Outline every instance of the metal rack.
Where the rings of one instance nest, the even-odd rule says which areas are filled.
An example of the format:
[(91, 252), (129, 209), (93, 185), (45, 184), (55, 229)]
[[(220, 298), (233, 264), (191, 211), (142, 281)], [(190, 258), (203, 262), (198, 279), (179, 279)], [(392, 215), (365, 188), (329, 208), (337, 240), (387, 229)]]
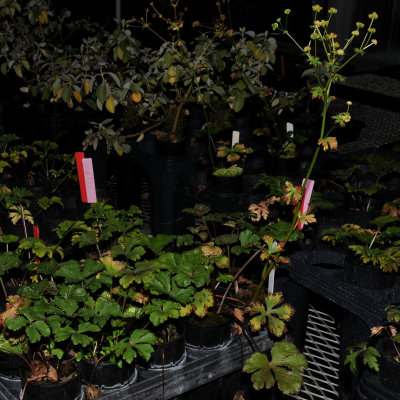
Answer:
[(310, 305), (307, 325), (305, 345), (303, 353), (305, 354), (309, 362), (309, 366), (305, 373), (303, 386), (301, 394), (289, 397), (300, 400), (339, 400), (338, 390), (339, 384), (339, 361), (340, 345), (339, 336), (336, 330), (335, 322), (332, 316)]

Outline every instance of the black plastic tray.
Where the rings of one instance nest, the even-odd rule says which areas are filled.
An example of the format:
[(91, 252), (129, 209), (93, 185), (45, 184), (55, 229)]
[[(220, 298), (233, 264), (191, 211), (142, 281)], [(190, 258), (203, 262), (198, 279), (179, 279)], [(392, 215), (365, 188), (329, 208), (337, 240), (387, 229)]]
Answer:
[(337, 269), (318, 267), (311, 264), (312, 253), (306, 251), (302, 251), (294, 254), (291, 258), (291, 265), (285, 266), (289, 275), (292, 280), (332, 302), (357, 315), (370, 327), (374, 326), (382, 322), (385, 318), (385, 307), (400, 302), (400, 283), (399, 276), (393, 273), (393, 278), (396, 280), (393, 288), (385, 290), (371, 290), (360, 288), (345, 281), (344, 274), (344, 269), (337, 268)]
[[(208, 350), (200, 350), (188, 348), (185, 360), (179, 365), (175, 367), (156, 370), (148, 370), (138, 367), (138, 378), (136, 382), (118, 389), (103, 390), (101, 400), (148, 400), (171, 399), (202, 385), (239, 370), (243, 367), (244, 363), (256, 349), (254, 349), (254, 342), (260, 351), (265, 351), (272, 346), (273, 342), (268, 337), (267, 331), (263, 331), (254, 337), (253, 342), (244, 336), (232, 339), (228, 344), (218, 349)], [(10, 379), (0, 376), (0, 400), (18, 400), (21, 389), (20, 379)]]

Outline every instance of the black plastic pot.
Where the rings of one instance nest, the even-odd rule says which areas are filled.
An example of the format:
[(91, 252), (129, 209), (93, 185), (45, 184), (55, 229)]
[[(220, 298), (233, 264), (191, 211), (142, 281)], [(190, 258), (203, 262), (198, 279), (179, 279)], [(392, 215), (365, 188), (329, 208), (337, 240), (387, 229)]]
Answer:
[(19, 368), (23, 368), (27, 366), (23, 359), (15, 354), (11, 354), (2, 352), (0, 352), (0, 375), (13, 379), (19, 377)]
[(85, 359), (82, 359), (81, 364), (82, 381), (87, 384), (93, 384), (103, 389), (121, 387), (131, 381), (135, 380), (137, 374), (135, 365), (119, 367), (115, 363), (101, 362), (97, 364), (93, 361)]
[(184, 360), (186, 354), (185, 349), (185, 332), (182, 327), (182, 332), (178, 338), (169, 342), (163, 343), (157, 343), (154, 347), (154, 351), (152, 354), (147, 367), (154, 369), (159, 368), (166, 368), (176, 366)]
[(383, 353), (379, 360), (379, 373), (378, 375), (380, 383), (388, 389), (392, 390), (400, 395), (400, 363), (390, 356)]
[(26, 384), (27, 369), (20, 369), (20, 375), (22, 388), (26, 387), (23, 399), (26, 400), (80, 400), (82, 395), (81, 384), (81, 379), (79, 371), (76, 375), (71, 376), (71, 378), (63, 382), (51, 384), (41, 384), (33, 381)]
[(226, 177), (211, 175), (211, 187), (212, 191), (216, 193), (229, 194), (236, 194), (241, 193), (242, 189), (242, 175), (235, 176), (231, 177)]
[(176, 156), (183, 155), (185, 152), (186, 147), (186, 143), (184, 140), (176, 142), (170, 142), (166, 141), (156, 140), (155, 145), (156, 143), (156, 150), (159, 155), (166, 156)]
[(345, 263), (345, 280), (350, 283), (358, 287), (371, 290), (383, 290), (392, 288), (394, 286), (396, 275), (393, 273), (384, 272), (379, 269), (379, 267), (367, 264), (363, 264), (350, 260)]
[[(361, 380), (357, 386), (355, 397), (356, 400), (400, 400), (400, 393), (392, 390), (384, 385), (380, 383), (377, 376), (364, 370)], [(396, 378), (398, 379), (398, 375)]]
[(207, 320), (198, 319), (189, 319), (184, 322), (186, 333), (185, 340), (187, 345), (197, 348), (208, 349), (218, 348), (223, 346), (228, 343), (231, 337), (231, 323), (229, 319), (221, 315), (219, 321), (208, 322)]

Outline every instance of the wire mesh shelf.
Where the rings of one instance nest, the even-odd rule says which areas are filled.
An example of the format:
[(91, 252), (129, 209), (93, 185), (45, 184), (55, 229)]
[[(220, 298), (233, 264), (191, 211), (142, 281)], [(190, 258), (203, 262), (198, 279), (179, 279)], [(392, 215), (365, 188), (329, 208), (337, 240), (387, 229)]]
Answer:
[(336, 330), (334, 318), (328, 314), (317, 309), (312, 305), (310, 305), (307, 325), (305, 345), (303, 353), (308, 359), (309, 366), (304, 376), (304, 381), (301, 393), (289, 397), (300, 400), (339, 400), (338, 390), (339, 382), (339, 368), (340, 338)]

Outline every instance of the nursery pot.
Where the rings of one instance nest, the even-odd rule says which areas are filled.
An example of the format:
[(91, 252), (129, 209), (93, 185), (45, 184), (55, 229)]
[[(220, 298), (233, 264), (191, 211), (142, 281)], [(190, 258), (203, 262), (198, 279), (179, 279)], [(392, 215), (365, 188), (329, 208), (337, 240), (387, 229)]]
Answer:
[(26, 386), (25, 393), (23, 399), (26, 400), (76, 400), (81, 399), (81, 379), (78, 367), (76, 374), (71, 376), (63, 382), (51, 383), (40, 383), (33, 381), (26, 383), (27, 382), (26, 378), (28, 374), (28, 370), (20, 368), (20, 374), (22, 389)]
[(372, 290), (383, 290), (392, 288), (395, 282), (395, 274), (381, 271), (379, 267), (368, 264), (362, 264), (351, 260), (347, 260), (345, 264), (345, 280), (350, 283), (360, 288)]
[(15, 354), (11, 353), (0, 352), (0, 375), (11, 378), (15, 378), (19, 377), (19, 368), (25, 368), (26, 364), (21, 357)]
[(177, 365), (184, 360), (186, 354), (185, 351), (185, 329), (181, 327), (182, 331), (181, 334), (175, 339), (171, 341), (163, 343), (157, 343), (154, 347), (154, 351), (151, 355), (148, 365), (149, 368), (165, 368), (172, 367)]
[(124, 365), (120, 368), (114, 363), (104, 362), (100, 362), (96, 365), (94, 361), (86, 359), (82, 359), (81, 364), (82, 381), (87, 384), (93, 384), (102, 389), (105, 388), (114, 388), (123, 386), (136, 377), (136, 367), (133, 365)]
[(192, 347), (204, 349), (212, 349), (221, 347), (228, 343), (231, 337), (231, 320), (220, 314), (208, 313), (206, 317), (203, 319), (192, 317), (184, 322), (186, 331), (186, 344)]
[(386, 354), (382, 354), (382, 355), (379, 359), (379, 373), (378, 375), (380, 383), (388, 389), (400, 394), (400, 362), (395, 360), (394, 358)]
[(241, 193), (242, 189), (242, 175), (232, 176), (231, 177), (227, 176), (219, 176), (211, 175), (211, 188), (213, 192), (223, 194), (236, 194)]
[(156, 150), (159, 155), (166, 156), (179, 156), (184, 154), (185, 152), (186, 146), (186, 142), (183, 140), (175, 142), (156, 140)]

